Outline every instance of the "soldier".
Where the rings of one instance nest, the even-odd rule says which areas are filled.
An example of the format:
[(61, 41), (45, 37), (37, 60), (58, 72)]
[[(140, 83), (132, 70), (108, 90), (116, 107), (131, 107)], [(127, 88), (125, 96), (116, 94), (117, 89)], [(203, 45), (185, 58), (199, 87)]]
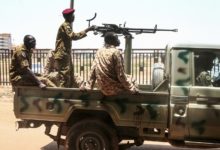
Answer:
[(95, 59), (93, 62), (89, 80), (84, 88), (87, 89), (93, 89), (96, 79), (97, 81), (97, 85), (104, 95), (115, 95), (123, 91), (129, 91), (132, 93), (137, 93), (138, 91), (135, 82), (129, 75), (125, 74), (124, 66), (123, 62), (123, 58), (120, 50), (115, 47), (120, 46), (120, 42), (117, 35), (113, 32), (109, 32), (105, 34), (104, 40), (105, 42), (104, 47), (99, 49), (96, 54)]
[(43, 89), (44, 88), (47, 86), (55, 87), (55, 85), (49, 80), (45, 78), (41, 77), (36, 77), (34, 73), (32, 72), (31, 67), (31, 61), (33, 49), (35, 48), (36, 42), (35, 38), (31, 35), (25, 35), (24, 40), (24, 44), (23, 44), (15, 49), (14, 54), (13, 52), (12, 60), (9, 73), (10, 75), (10, 80), (12, 84), (12, 86), (22, 85), (23, 86), (38, 86)]
[(212, 80), (210, 75), (209, 72), (205, 71), (202, 71), (196, 79), (197, 85), (202, 86), (212, 86), (212, 84), (211, 80)]
[(213, 86), (212, 83), (212, 79), (210, 74), (209, 71), (211, 71), (211, 70), (213, 66), (213, 61), (216, 57), (217, 56), (213, 53), (209, 52), (202, 52), (204, 53), (200, 53), (195, 59), (195, 69), (196, 81), (196, 85), (199, 86)]
[[(44, 76), (51, 80), (52, 82), (56, 84), (56, 86), (60, 87), (61, 82), (59, 82), (64, 80), (60, 74), (56, 71), (54, 54), (54, 50), (50, 50), (48, 53), (48, 56), (46, 62), (46, 66), (44, 68)], [(72, 86), (70, 87), (78, 88), (83, 84), (83, 80), (79, 75), (75, 74), (74, 73), (72, 79), (73, 77)]]
[(85, 37), (87, 32), (93, 30), (94, 30), (94, 26), (92, 26), (78, 33), (74, 33), (72, 30), (72, 28), (71, 24), (74, 20), (75, 16), (74, 15), (74, 9), (68, 8), (70, 9), (66, 9), (62, 12), (65, 20), (65, 22), (59, 27), (56, 40), (56, 46), (54, 54), (55, 61), (56, 67), (56, 72), (57, 70), (61, 77), (62, 75), (62, 79), (60, 82), (60, 86), (63, 87), (71, 87), (72, 82), (73, 70), (71, 54), (72, 40), (77, 40), (81, 39)]
[(55, 68), (54, 63), (55, 63), (54, 56), (54, 50), (50, 50), (47, 55), (46, 64), (44, 68), (44, 74), (48, 74), (52, 72), (55, 72)]

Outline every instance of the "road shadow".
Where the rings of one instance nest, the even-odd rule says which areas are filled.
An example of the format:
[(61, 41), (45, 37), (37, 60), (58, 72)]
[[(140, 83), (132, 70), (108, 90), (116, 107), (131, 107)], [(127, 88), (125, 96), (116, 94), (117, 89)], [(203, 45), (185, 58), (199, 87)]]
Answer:
[(209, 148), (207, 147), (199, 148), (183, 147), (176, 147), (169, 145), (165, 145), (149, 144), (145, 144), (141, 146), (133, 146), (130, 148), (126, 150), (220, 150), (220, 148)]
[(58, 147), (60, 148), (58, 149), (57, 143), (53, 141), (53, 142), (50, 143), (41, 148), (41, 150), (64, 150), (64, 147), (62, 146)]
[[(152, 144), (145, 144), (141, 146), (133, 146), (129, 148), (126, 148), (122, 146), (120, 149), (121, 150), (201, 150), (201, 148), (186, 148), (174, 147), (170, 145), (166, 145)], [(61, 145), (59, 149), (58, 148), (56, 142), (52, 142), (48, 144), (41, 148), (41, 150), (65, 150), (64, 149), (63, 145), (62, 147)], [(202, 150), (220, 150), (220, 148), (202, 148)]]

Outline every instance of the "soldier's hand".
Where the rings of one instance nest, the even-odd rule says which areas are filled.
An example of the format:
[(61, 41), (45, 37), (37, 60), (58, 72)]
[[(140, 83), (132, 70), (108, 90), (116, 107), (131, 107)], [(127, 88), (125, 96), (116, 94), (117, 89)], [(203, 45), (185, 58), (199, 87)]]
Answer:
[(46, 85), (41, 82), (39, 85), (39, 88), (44, 89), (46, 89)]
[(35, 76), (41, 76), (41, 74), (39, 73), (34, 73)]
[(80, 88), (79, 86), (80, 91), (86, 91), (91, 90), (91, 89), (88, 84), (87, 82), (83, 82), (80, 86)]
[(88, 30), (89, 31), (94, 31), (96, 27), (97, 26), (93, 25), (89, 27)]
[(131, 93), (134, 94), (139, 94), (139, 89), (137, 87), (133, 87), (131, 90)]

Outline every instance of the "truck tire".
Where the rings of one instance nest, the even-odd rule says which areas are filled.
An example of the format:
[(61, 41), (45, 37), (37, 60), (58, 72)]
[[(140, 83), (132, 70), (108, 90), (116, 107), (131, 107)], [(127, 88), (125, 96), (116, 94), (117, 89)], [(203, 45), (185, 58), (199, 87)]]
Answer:
[(108, 126), (104, 123), (99, 120), (95, 119), (87, 119), (77, 123), (71, 127), (67, 134), (65, 146), (66, 150), (118, 150), (118, 139), (115, 130)]
[(134, 140), (134, 144), (137, 146), (139, 146), (143, 145), (144, 141), (144, 139), (139, 137)]

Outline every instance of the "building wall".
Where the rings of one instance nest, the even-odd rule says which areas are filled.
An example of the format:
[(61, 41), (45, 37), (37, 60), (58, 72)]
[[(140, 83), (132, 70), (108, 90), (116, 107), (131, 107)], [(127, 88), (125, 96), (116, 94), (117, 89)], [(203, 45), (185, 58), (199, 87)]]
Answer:
[(11, 34), (9, 33), (0, 33), (0, 49), (11, 49), (12, 45)]

